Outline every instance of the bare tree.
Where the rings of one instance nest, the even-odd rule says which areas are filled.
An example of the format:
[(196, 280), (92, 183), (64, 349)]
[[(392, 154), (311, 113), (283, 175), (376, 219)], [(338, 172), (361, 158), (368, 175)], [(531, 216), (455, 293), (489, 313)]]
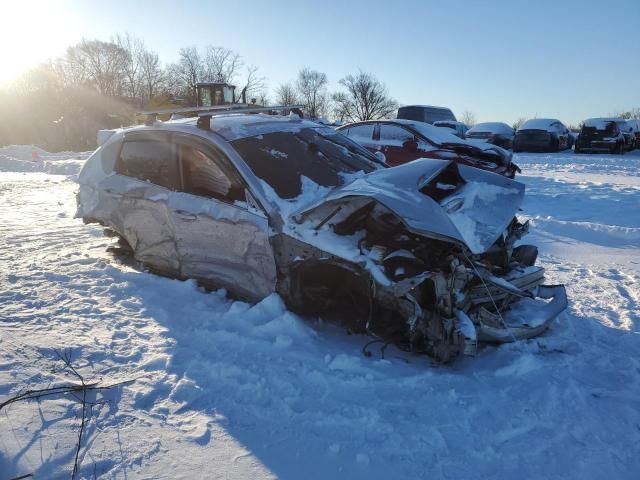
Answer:
[(159, 58), (157, 53), (145, 50), (139, 54), (140, 71), (141, 81), (144, 90), (144, 94), (149, 102), (157, 92), (158, 87), (161, 85), (164, 79), (164, 75), (159, 63)]
[(28, 94), (39, 91), (54, 92), (59, 92), (63, 89), (64, 85), (54, 62), (48, 61), (35, 66), (25, 72), (16, 79), (11, 86), (13, 91), (19, 95)]
[(471, 111), (469, 110), (465, 110), (462, 114), (460, 118), (460, 121), (470, 127), (474, 126), (477, 122), (475, 114)]
[(125, 70), (128, 56), (126, 51), (115, 43), (96, 40), (88, 40), (84, 39), (78, 44), (68, 48), (64, 59), (69, 75), (78, 77), (71, 81), (77, 84), (81, 83), (93, 85), (100, 93), (111, 96), (122, 94), (124, 88), (122, 79), (125, 75)]
[(296, 84), (298, 93), (306, 110), (312, 118), (316, 118), (327, 111), (328, 96), (326, 91), (327, 79), (326, 74), (305, 67), (299, 72)]
[(633, 108), (633, 109), (626, 111), (618, 111), (610, 114), (609, 116), (612, 117), (621, 118), (626, 120), (635, 119), (640, 119), (640, 108)]
[(266, 95), (266, 79), (258, 74), (258, 67), (253, 65), (248, 65), (246, 73), (246, 78), (245, 83), (241, 91), (238, 101), (242, 101), (243, 95), (249, 102), (253, 98), (255, 98), (257, 102), (258, 97)]
[(178, 62), (169, 66), (167, 72), (170, 82), (170, 88), (177, 94), (187, 96), (191, 102), (195, 103), (197, 95), (196, 83), (202, 81), (204, 73), (204, 67), (202, 59), (198, 51), (195, 47), (188, 47), (179, 49), (179, 58)]
[(343, 123), (347, 119), (348, 115), (348, 111), (349, 101), (347, 94), (343, 92), (337, 92), (332, 95), (332, 113), (334, 118), (339, 121)]
[(360, 72), (355, 75), (348, 75), (339, 81), (339, 84), (345, 88), (347, 92), (339, 92), (333, 95), (332, 99), (335, 105), (334, 112), (338, 112), (339, 120), (356, 121), (384, 118), (388, 116), (397, 109), (398, 105), (396, 101), (388, 96), (386, 86), (375, 78), (372, 74)]
[(275, 102), (277, 104), (286, 106), (291, 105), (295, 105), (299, 103), (295, 86), (290, 83), (284, 83), (277, 88), (275, 92), (276, 97)]
[(127, 96), (132, 97), (138, 97), (143, 87), (142, 83), (140, 57), (145, 50), (144, 44), (141, 39), (133, 37), (128, 32), (123, 34), (116, 34), (112, 41), (117, 45), (126, 53), (126, 57), (123, 69), (125, 81), (123, 87)]
[(224, 47), (214, 46), (207, 46), (205, 51), (204, 62), (204, 70), (203, 79), (207, 81), (232, 83), (243, 63), (240, 55), (233, 51)]
[(519, 117), (512, 125), (513, 129), (517, 130), (526, 120), (527, 119), (523, 117)]

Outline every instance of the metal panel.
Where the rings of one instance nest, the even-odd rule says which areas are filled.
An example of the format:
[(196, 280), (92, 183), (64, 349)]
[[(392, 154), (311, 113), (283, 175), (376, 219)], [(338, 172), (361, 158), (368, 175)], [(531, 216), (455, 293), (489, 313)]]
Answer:
[(196, 278), (227, 289), (236, 296), (253, 301), (258, 301), (275, 291), (276, 275), (275, 261), (269, 238), (268, 220), (263, 216), (248, 211), (246, 207), (233, 205), (184, 193), (171, 193), (170, 205), (172, 220), (175, 226), (175, 238), (180, 262), (181, 276)]

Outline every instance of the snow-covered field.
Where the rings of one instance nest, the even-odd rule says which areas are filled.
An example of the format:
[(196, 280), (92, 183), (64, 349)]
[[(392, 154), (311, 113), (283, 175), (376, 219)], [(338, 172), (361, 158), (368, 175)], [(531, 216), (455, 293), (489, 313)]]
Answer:
[[(139, 271), (106, 251), (113, 240), (104, 236), (101, 228), (74, 219), (76, 185), (72, 179), (87, 154), (50, 154), (40, 151), (34, 163), (31, 147), (7, 147), (0, 150), (0, 402), (27, 388), (36, 388), (74, 379), (54, 353), (68, 348), (74, 365), (87, 381), (135, 381), (89, 397), (93, 404), (80, 452), (81, 476), (89, 478), (415, 479), (419, 478), (640, 479), (640, 151), (621, 156), (559, 154), (517, 155), (528, 190), (522, 214), (532, 220), (532, 234), (526, 239), (541, 246), (541, 262), (548, 270), (549, 283), (566, 283), (571, 305), (543, 338), (479, 350), (477, 358), (464, 358), (450, 367), (437, 367), (425, 357), (413, 357), (389, 347), (383, 360), (375, 344), (367, 358), (360, 351), (367, 338), (351, 335), (318, 319), (301, 319), (286, 311), (275, 295), (254, 306), (227, 300), (222, 292), (204, 293), (192, 282), (179, 282)], [(32, 472), (36, 478), (70, 478), (79, 430), (81, 404), (72, 397), (12, 404), (0, 411), (0, 480)]]

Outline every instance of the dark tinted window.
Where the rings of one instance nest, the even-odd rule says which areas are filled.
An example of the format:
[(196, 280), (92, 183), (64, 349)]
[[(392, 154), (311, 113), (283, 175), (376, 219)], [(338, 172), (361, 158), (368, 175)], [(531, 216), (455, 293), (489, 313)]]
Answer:
[(179, 178), (177, 172), (177, 161), (172, 144), (165, 141), (155, 140), (125, 140), (115, 167), (117, 173), (152, 183), (175, 191), (179, 186)]
[(381, 124), (380, 129), (380, 139), (382, 142), (393, 143), (401, 144), (409, 140), (414, 140), (414, 134), (401, 127), (396, 125), (386, 124)]
[(179, 145), (179, 152), (183, 183), (182, 191), (195, 195), (230, 201), (239, 200), (244, 200), (244, 190), (240, 183), (228, 172), (229, 168), (221, 159), (211, 152), (207, 152), (190, 145)]
[(416, 121), (425, 121), (425, 113), (423, 107), (415, 107), (409, 106), (407, 107), (402, 107), (398, 109), (397, 118), (400, 119), (404, 119)]
[(351, 173), (359, 171), (369, 172), (382, 167), (378, 161), (364, 149), (344, 136), (328, 128), (306, 128), (296, 132), (278, 132), (234, 140), (232, 144), (257, 177), (267, 182), (281, 198), (296, 198), (301, 192), (301, 177), (305, 176), (321, 186), (337, 186), (343, 183), (342, 173)]

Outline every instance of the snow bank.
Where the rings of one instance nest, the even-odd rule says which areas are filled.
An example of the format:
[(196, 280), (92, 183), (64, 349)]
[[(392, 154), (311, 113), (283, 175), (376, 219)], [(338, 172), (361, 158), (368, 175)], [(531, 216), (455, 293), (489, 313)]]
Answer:
[(78, 173), (85, 161), (92, 152), (68, 152), (50, 153), (36, 146), (28, 145), (11, 145), (0, 148), (0, 171), (9, 172), (43, 172), (52, 174), (69, 175), (74, 175)]

